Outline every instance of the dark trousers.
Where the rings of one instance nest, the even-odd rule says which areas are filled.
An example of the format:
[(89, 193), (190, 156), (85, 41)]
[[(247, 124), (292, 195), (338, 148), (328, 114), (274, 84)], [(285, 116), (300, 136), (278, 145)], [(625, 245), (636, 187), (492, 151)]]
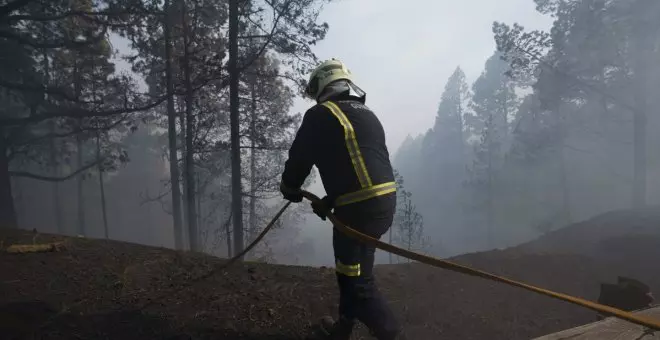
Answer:
[[(367, 326), (374, 336), (379, 339), (394, 339), (400, 330), (400, 326), (381, 293), (377, 288), (373, 272), (375, 248), (362, 243), (345, 235), (335, 228), (333, 232), (333, 243), (337, 272), (337, 278), (340, 292), (339, 311), (340, 318), (351, 323), (358, 320)], [(380, 238), (390, 227), (393, 221), (395, 205), (386, 197), (376, 208), (367, 206), (349, 206), (336, 209), (335, 214), (340, 221), (352, 228), (375, 238)], [(380, 202), (371, 202), (372, 205)]]

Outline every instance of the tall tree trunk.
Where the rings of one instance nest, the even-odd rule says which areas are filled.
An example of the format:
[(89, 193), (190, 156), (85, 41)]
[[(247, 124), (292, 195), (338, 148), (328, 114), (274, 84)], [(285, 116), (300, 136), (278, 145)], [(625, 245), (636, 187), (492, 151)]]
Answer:
[(494, 184), (493, 173), (493, 146), (494, 120), (492, 114), (489, 114), (488, 123), (489, 125), (487, 139), (488, 154), (487, 171), (487, 225), (487, 247), (491, 248), (493, 245), (494, 210), (494, 197), (493, 188)]
[(185, 174), (186, 140), (186, 130), (185, 107), (185, 99), (178, 98), (177, 103), (179, 115), (178, 115), (180, 128), (179, 139), (179, 146), (180, 158), (184, 161), (179, 168), (179, 173), (184, 174), (181, 178), (182, 194), (183, 230), (184, 242), (189, 248), (190, 244), (190, 236), (188, 224), (188, 210), (187, 189), (188, 185), (187, 178)]
[(100, 138), (100, 134), (101, 133), (97, 132), (96, 141), (96, 154), (97, 162), (99, 162), (98, 167), (99, 185), (101, 200), (102, 217), (103, 219), (104, 235), (107, 240), (109, 237), (109, 230), (107, 216), (107, 209), (105, 193), (104, 184), (104, 177), (103, 175), (104, 171), (101, 160), (101, 155)]
[(14, 203), (12, 191), (11, 178), (9, 171), (9, 164), (8, 149), (4, 134), (0, 130), (0, 228), (17, 228), (17, 216)]
[(251, 93), (252, 104), (250, 128), (250, 188), (249, 211), (249, 239), (251, 240), (255, 238), (257, 233), (256, 212), (256, 194), (257, 190), (256, 161), (256, 140), (257, 136), (256, 125), (257, 114), (256, 95), (256, 91), (255, 84), (252, 84)]
[(200, 248), (203, 252), (208, 237), (205, 237), (202, 241), (202, 236), (204, 233), (204, 225), (202, 209), (202, 204), (203, 190), (201, 180), (199, 173), (200, 169), (196, 169), (196, 174), (195, 178), (196, 182), (196, 210), (197, 224), (199, 232)]
[[(51, 182), (52, 189), (52, 204), (57, 230), (60, 235), (65, 233), (59, 192), (60, 186), (58, 181)], [(51, 138), (49, 142), (49, 162), (53, 172), (54, 177), (59, 177), (59, 166), (57, 158), (56, 138)], [(49, 87), (50, 84), (50, 64), (46, 48), (42, 52), (44, 75), (44, 84)], [(55, 120), (51, 119), (49, 122), (49, 129), (51, 134), (55, 134), (57, 128)], [(44, 96), (45, 101), (48, 102), (49, 98), (47, 92)], [(46, 32), (44, 28), (44, 37)]]
[[(84, 191), (84, 181), (85, 171), (77, 175), (77, 235), (85, 236), (85, 231), (86, 227), (85, 218)], [(77, 154), (77, 168), (79, 169), (83, 167), (83, 145), (82, 136), (78, 135), (76, 138)]]
[(237, 63), (238, 53), (238, 0), (229, 0), (229, 69), (230, 83), (229, 87), (230, 93), (231, 156), (232, 166), (232, 205), (234, 228), (234, 252), (237, 254), (243, 251), (244, 247), (243, 242), (243, 225), (241, 171), (241, 166), (239, 116), (239, 71)]
[[(84, 207), (85, 209), (84, 200), (84, 180), (85, 172), (82, 172), (76, 176), (77, 184), (77, 224), (76, 235), (85, 236), (85, 214)], [(73, 77), (75, 98), (80, 98), (82, 93), (82, 80), (80, 73), (78, 62), (80, 58), (80, 54), (76, 54), (73, 67)], [(78, 133), (76, 136), (76, 152), (77, 160), (76, 165), (78, 169), (83, 168), (83, 143), (82, 134)], [(78, 118), (77, 123), (79, 128), (82, 128), (82, 118)]]
[[(52, 202), (56, 226), (59, 234), (65, 234), (66, 232), (63, 221), (62, 210), (60, 198), (60, 185), (58, 181), (51, 182), (52, 190)], [(57, 149), (55, 141), (55, 138), (51, 138), (49, 147), (50, 149), (49, 151), (50, 163), (53, 170), (53, 177), (60, 177), (60, 166), (57, 159)], [(56, 133), (55, 123), (51, 121), (50, 125), (50, 129), (51, 133)]]
[(189, 231), (190, 247), (191, 251), (199, 251), (199, 237), (197, 223), (195, 197), (195, 182), (194, 163), (193, 152), (194, 154), (193, 141), (194, 134), (193, 130), (194, 126), (193, 105), (193, 91), (191, 79), (190, 58), (189, 52), (190, 36), (190, 30), (188, 24), (188, 16), (184, 1), (184, 6), (182, 11), (184, 32), (183, 36), (184, 40), (184, 52), (183, 61), (185, 84), (186, 91), (185, 100), (186, 133), (185, 140), (185, 170), (184, 170), (186, 185), (187, 222)]
[(182, 249), (183, 245), (182, 219), (181, 196), (179, 177), (177, 146), (176, 117), (176, 112), (174, 106), (174, 95), (171, 59), (172, 50), (171, 41), (171, 24), (170, 1), (165, 0), (164, 6), (165, 16), (163, 25), (164, 27), (165, 51), (167, 102), (168, 131), (169, 163), (171, 186), (172, 195), (171, 193), (172, 204), (174, 237), (175, 249)]
[(227, 255), (229, 259), (233, 256), (232, 247), (231, 227), (232, 215), (232, 211), (230, 210), (228, 218), (224, 225), (226, 234), (227, 248), (228, 253)]

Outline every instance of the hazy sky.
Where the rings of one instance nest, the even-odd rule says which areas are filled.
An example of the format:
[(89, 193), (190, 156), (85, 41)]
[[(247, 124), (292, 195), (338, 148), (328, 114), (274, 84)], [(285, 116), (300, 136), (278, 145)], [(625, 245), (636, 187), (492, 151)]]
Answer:
[[(457, 66), (461, 65), (470, 83), (479, 76), (486, 60), (494, 51), (495, 47), (491, 26), (494, 20), (510, 23), (517, 22), (530, 29), (550, 27), (551, 19), (536, 12), (534, 0), (336, 0), (324, 8), (320, 20), (328, 23), (330, 28), (325, 40), (313, 49), (321, 60), (337, 57), (345, 62), (354, 75), (359, 86), (367, 92), (367, 103), (379, 116), (386, 131), (389, 150), (392, 154), (408, 134), (415, 135), (424, 131), (433, 123), (438, 104), (446, 81)], [(303, 112), (313, 103), (301, 99), (296, 102), (293, 112)]]

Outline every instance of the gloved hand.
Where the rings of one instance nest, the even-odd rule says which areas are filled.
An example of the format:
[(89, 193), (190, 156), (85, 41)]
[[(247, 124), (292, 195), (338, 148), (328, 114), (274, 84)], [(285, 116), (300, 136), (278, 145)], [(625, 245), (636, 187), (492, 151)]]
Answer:
[(286, 186), (282, 183), (280, 185), (280, 191), (285, 199), (290, 201), (293, 202), (298, 203), (302, 201), (303, 200), (303, 196), (300, 190), (301, 189), (292, 189)]
[(329, 212), (333, 209), (334, 205), (333, 207), (334, 200), (330, 198), (326, 196), (322, 198), (320, 202), (313, 202), (311, 205), (314, 213), (318, 216), (323, 220), (325, 221), (326, 219), (327, 212)]

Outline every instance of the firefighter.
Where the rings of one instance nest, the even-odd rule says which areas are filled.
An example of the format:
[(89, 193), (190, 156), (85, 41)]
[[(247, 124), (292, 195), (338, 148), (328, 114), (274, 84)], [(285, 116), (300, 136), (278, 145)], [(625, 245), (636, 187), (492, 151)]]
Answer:
[[(334, 210), (335, 216), (346, 225), (375, 238), (380, 238), (391, 226), (396, 207), (396, 186), (385, 140), (384, 130), (377, 116), (365, 105), (366, 93), (353, 82), (350, 72), (342, 62), (335, 58), (322, 63), (312, 72), (305, 90), (307, 95), (318, 103), (308, 110), (291, 146), (282, 176), (280, 189), (285, 199), (295, 202), (303, 201), (300, 189), (314, 165), (318, 168), (327, 196), (322, 199), (322, 204), (311, 204), (314, 211), (321, 219), (326, 220), (325, 212)], [(337, 282), (339, 287), (339, 319), (323, 318), (318, 328), (326, 339), (349, 339), (356, 321), (364, 323), (376, 338), (382, 340), (403, 339), (398, 322), (376, 286), (373, 271), (375, 248), (364, 244), (341, 233), (335, 228), (333, 232), (333, 244)]]

